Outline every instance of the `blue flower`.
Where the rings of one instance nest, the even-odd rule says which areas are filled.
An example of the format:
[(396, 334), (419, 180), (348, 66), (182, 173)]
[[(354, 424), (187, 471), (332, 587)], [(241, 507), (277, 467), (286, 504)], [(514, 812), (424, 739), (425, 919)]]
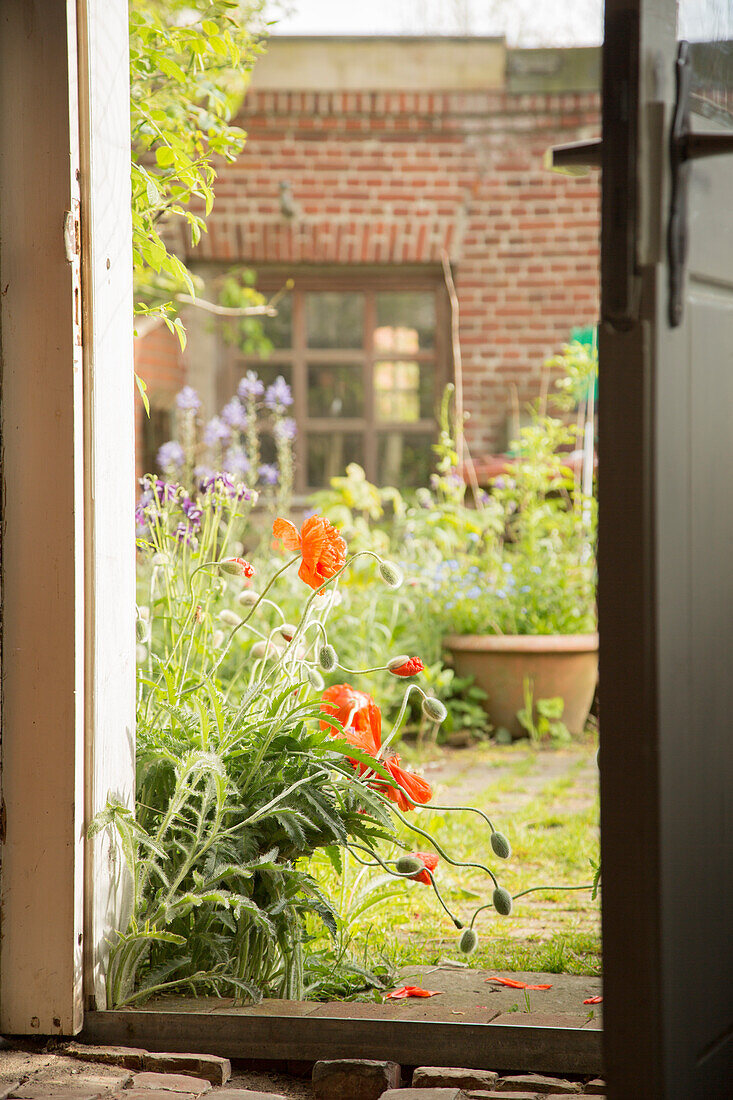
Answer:
[(157, 453), (157, 463), (159, 467), (163, 472), (168, 473), (177, 471), (184, 465), (185, 459), (183, 448), (179, 442), (171, 440), (162, 444)]
[(513, 565), (509, 562), (503, 562), (501, 569), (506, 573), (511, 573), (513, 570)]
[(496, 597), (500, 599), (505, 599), (507, 595), (506, 591), (502, 589), (497, 589), (495, 593)]
[(274, 383), (267, 388), (265, 395), (265, 405), (272, 410), (283, 409), (289, 407), (293, 402), (292, 393), (290, 388), (282, 376), (278, 376)]
[(279, 479), (279, 472), (276, 466), (269, 464), (264, 464), (260, 466), (258, 471), (260, 479), (267, 485), (276, 485)]
[(204, 431), (204, 443), (208, 446), (213, 446), (228, 441), (231, 435), (231, 429), (220, 417), (214, 416), (208, 423)]
[(535, 566), (531, 566), (531, 572), (532, 572), (538, 575), (542, 573), (542, 570), (540, 566), (534, 565)]
[(291, 441), (295, 438), (297, 431), (296, 421), (293, 418), (287, 417), (277, 421), (274, 426), (273, 433), (277, 441)]
[(250, 369), (241, 380), (238, 386), (238, 395), (243, 400), (254, 400), (259, 397), (264, 393), (264, 385), (255, 372)]
[(525, 593), (530, 591), (531, 589), (529, 585), (522, 585), (519, 590), (521, 593)]
[(248, 420), (246, 412), (237, 397), (233, 397), (223, 408), (220, 415), (221, 419), (227, 425), (231, 428), (244, 431), (246, 429)]
[(178, 409), (182, 411), (197, 410), (201, 407), (201, 400), (196, 390), (189, 385), (185, 385), (179, 392), (175, 398), (175, 402)]
[(472, 599), (477, 599), (481, 597), (482, 591), (479, 586), (472, 586), (466, 593), (467, 598)]

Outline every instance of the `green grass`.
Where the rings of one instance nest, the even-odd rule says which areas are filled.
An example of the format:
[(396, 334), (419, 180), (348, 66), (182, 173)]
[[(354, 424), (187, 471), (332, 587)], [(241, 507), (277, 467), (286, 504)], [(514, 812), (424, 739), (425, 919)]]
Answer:
[[(599, 860), (598, 797), (594, 764), (596, 745), (590, 740), (558, 749), (536, 749), (525, 742), (511, 746), (482, 745), (448, 757), (452, 766), (464, 766), (463, 774), (436, 781), (429, 770), (425, 773), (434, 786), (434, 804), (468, 803), (484, 810), (511, 842), (513, 851), (509, 861), (496, 860), (490, 847), (488, 826), (476, 815), (466, 811), (447, 813), (423, 810), (408, 818), (435, 836), (452, 858), (487, 863), (512, 895), (536, 886), (578, 886), (593, 881), (589, 859)], [(481, 940), (469, 963), (480, 968), (594, 975), (600, 973), (600, 899), (591, 901), (590, 890), (564, 891), (547, 889), (517, 899), (510, 917), (499, 917), (491, 908), (478, 915), (475, 926)], [(429, 887), (412, 882), (390, 887), (390, 898), (370, 908), (351, 925), (352, 949), (361, 954), (367, 941), (370, 949), (391, 958), (397, 966), (463, 959), (457, 949), (458, 934)], [(487, 875), (473, 869), (453, 867), (441, 859), (436, 878), (447, 906), (465, 923), (477, 907), (491, 900), (492, 885)], [(429, 850), (430, 842), (404, 828), (401, 835), (413, 850)], [(377, 872), (366, 872), (355, 890), (360, 894)], [(420, 763), (414, 751), (406, 750), (402, 755), (412, 768)], [(333, 892), (336, 879), (323, 870), (324, 885)], [(431, 749), (423, 761), (440, 759), (441, 750)], [(485, 773), (489, 782), (478, 790), (475, 782)], [(473, 794), (462, 795), (466, 780), (473, 785)], [(491, 772), (500, 769), (503, 773), (491, 779)]]

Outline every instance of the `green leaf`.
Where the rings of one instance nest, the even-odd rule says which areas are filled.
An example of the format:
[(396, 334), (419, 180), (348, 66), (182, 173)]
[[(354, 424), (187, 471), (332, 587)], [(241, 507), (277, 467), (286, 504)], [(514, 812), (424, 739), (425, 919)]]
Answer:
[(157, 148), (155, 153), (157, 164), (163, 168), (171, 167), (175, 161), (175, 156), (173, 151), (168, 145), (162, 145)]

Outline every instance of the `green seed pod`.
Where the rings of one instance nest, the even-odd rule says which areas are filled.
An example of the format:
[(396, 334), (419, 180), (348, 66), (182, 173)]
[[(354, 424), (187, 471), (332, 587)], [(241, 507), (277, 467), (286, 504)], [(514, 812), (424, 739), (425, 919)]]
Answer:
[(425, 697), (422, 701), (422, 711), (425, 716), (431, 720), (438, 723), (442, 723), (447, 716), (447, 710), (441, 701), (433, 697)]
[(329, 644), (325, 644), (320, 649), (318, 657), (318, 662), (322, 670), (328, 672), (335, 668), (338, 662), (338, 658), (334, 647)]
[(149, 624), (141, 618), (137, 618), (135, 623), (136, 635), (137, 642), (146, 642), (149, 635)]
[(410, 854), (404, 854), (397, 859), (395, 867), (398, 873), (403, 874), (415, 874), (425, 869), (425, 866), (421, 860), (415, 856)]
[(307, 668), (307, 676), (309, 681), (314, 689), (319, 692), (323, 690), (325, 686), (325, 682), (319, 671), (314, 668)]
[(384, 561), (380, 561), (379, 568), (380, 575), (386, 584), (393, 589), (397, 589), (402, 585), (403, 577), (402, 573), (398, 567), (392, 563)]
[(508, 859), (511, 854), (511, 847), (507, 838), (501, 832), (495, 831), (491, 833), (491, 846), (496, 856), (502, 859)]
[(238, 596), (238, 602), (243, 606), (254, 606), (260, 598), (258, 593), (251, 589), (244, 589)]
[(229, 609), (224, 609), (219, 613), (218, 617), (221, 622), (229, 626), (234, 627), (239, 626), (242, 620), (240, 618), (236, 613)]
[(494, 907), (497, 913), (503, 916), (508, 916), (512, 910), (512, 900), (511, 896), (507, 890), (498, 886), (493, 893), (492, 899)]
[(461, 934), (458, 945), (461, 953), (468, 955), (472, 953), (478, 945), (479, 939), (478, 934), (471, 928), (467, 928)]

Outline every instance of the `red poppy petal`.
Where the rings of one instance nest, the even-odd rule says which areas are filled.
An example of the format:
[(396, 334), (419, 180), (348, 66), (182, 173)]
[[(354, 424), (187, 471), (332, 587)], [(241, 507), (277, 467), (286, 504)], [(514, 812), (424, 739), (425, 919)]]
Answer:
[(495, 982), (510, 988), (518, 989), (539, 990), (544, 990), (552, 988), (552, 984), (530, 984), (512, 979), (493, 976), (485, 979), (488, 982)]
[(277, 518), (273, 524), (273, 536), (283, 541), (285, 548), (292, 551), (296, 551), (301, 549), (301, 539), (296, 528), (292, 522), (285, 520), (281, 518)]
[(584, 1000), (583, 1004), (589, 1005), (598, 1004), (603, 1001), (603, 996), (595, 996)]
[(411, 997), (431, 997), (435, 995), (440, 995), (441, 991), (433, 991), (427, 990), (414, 986), (405, 986), (386, 995), (386, 999), (405, 999)]

